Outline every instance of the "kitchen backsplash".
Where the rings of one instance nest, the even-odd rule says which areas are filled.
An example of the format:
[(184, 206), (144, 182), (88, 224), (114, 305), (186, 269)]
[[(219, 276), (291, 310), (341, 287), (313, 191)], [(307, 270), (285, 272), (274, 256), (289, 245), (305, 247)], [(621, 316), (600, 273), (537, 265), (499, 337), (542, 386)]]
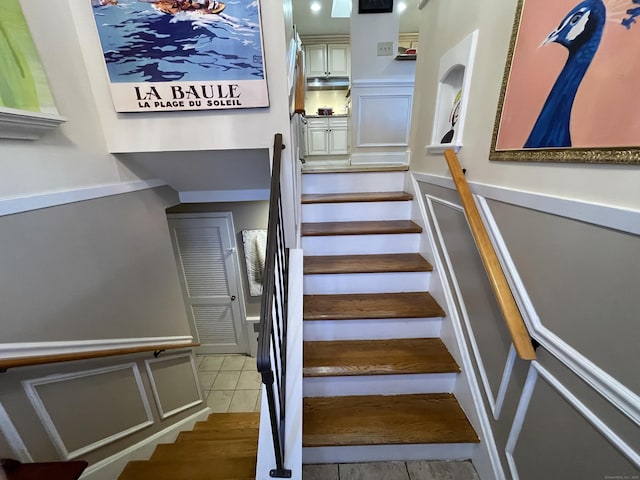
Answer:
[(305, 98), (305, 110), (308, 116), (317, 114), (317, 109), (321, 107), (332, 107), (334, 114), (343, 114), (348, 113), (346, 107), (348, 100), (346, 97), (347, 90), (318, 90), (314, 91), (307, 91)]

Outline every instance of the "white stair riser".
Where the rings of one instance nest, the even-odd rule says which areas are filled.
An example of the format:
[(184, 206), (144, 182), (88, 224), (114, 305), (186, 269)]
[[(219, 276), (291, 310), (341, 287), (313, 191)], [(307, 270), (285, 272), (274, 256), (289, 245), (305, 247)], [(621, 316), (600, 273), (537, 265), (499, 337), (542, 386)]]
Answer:
[(326, 236), (308, 236), (302, 237), (302, 246), (305, 255), (351, 255), (407, 253), (414, 253), (418, 251), (420, 240), (419, 234), (381, 234), (379, 235), (348, 235)]
[(334, 447), (306, 447), (302, 449), (303, 464), (346, 463), (353, 463), (383, 461), (430, 460), (467, 460), (473, 457), (477, 444), (461, 443), (459, 444), (389, 445)]
[(302, 218), (303, 222), (332, 222), (365, 221), (406, 220), (410, 219), (411, 211), (411, 203), (408, 201), (399, 201), (395, 202), (365, 202), (343, 203), (319, 204), (302, 204)]
[(453, 373), (442, 373), (438, 374), (383, 375), (353, 376), (327, 377), (304, 377), (303, 382), (303, 397), (328, 397), (358, 395), (385, 395), (408, 394), (449, 393), (453, 391), (457, 375)]
[(360, 172), (356, 173), (338, 173), (302, 174), (302, 194), (308, 194), (341, 193), (374, 192), (402, 191), (404, 187), (405, 172)]
[(305, 341), (363, 340), (406, 338), (438, 338), (441, 332), (442, 317), (435, 318), (405, 319), (373, 319), (351, 320), (304, 320), (303, 325), (303, 337)]
[(430, 272), (391, 272), (386, 273), (340, 274), (317, 274), (304, 276), (304, 294), (310, 294), (390, 293), (411, 292), (425, 292), (429, 290)]

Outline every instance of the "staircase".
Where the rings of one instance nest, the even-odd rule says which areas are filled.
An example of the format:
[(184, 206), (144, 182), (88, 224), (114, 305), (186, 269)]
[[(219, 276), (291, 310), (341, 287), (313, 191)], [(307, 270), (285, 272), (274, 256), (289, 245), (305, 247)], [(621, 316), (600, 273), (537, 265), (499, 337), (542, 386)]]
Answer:
[(419, 253), (422, 228), (411, 220), (412, 195), (404, 191), (405, 171), (362, 171), (304, 173), (302, 180), (302, 243), (304, 257), (303, 462), (308, 463), (356, 462), (378, 460), (437, 459), (471, 458), (472, 446), (480, 441), (452, 393), (460, 369), (439, 337), (445, 312), (428, 292), (432, 267)]
[(224, 414), (211, 414), (206, 421), (197, 423), (192, 431), (181, 432), (174, 444), (159, 444), (149, 461), (135, 461), (129, 462), (120, 476), (119, 480), (254, 480), (255, 478), (259, 420), (259, 413), (226, 413)]

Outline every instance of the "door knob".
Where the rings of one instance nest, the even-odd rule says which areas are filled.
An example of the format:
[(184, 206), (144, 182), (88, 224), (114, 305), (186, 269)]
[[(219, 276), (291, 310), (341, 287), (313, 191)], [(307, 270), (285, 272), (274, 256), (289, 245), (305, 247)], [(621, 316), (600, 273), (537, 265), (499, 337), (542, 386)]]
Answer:
[(232, 295), (231, 298), (232, 301), (235, 301), (236, 300), (236, 296)]

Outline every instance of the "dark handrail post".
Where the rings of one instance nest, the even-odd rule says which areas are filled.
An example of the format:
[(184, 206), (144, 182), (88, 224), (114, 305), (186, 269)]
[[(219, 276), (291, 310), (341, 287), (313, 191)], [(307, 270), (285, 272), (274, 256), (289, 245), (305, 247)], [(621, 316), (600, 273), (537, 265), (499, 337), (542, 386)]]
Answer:
[(261, 315), (258, 339), (257, 367), (266, 390), (275, 458), (275, 468), (270, 470), (269, 475), (276, 478), (290, 478), (292, 474), (291, 470), (285, 468), (286, 363), (288, 290), (288, 250), (285, 245), (280, 184), (281, 160), (281, 151), (285, 148), (282, 142), (282, 134), (276, 134), (274, 141), (274, 155), (273, 160), (266, 250), (261, 305)]

